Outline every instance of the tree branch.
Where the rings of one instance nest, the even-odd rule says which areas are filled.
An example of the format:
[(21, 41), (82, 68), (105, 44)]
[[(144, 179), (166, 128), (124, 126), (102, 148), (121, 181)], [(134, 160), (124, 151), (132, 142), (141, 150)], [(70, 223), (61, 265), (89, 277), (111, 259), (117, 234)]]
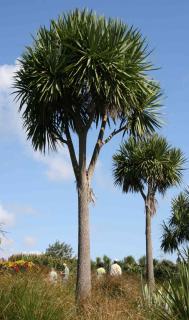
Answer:
[(68, 145), (68, 141), (64, 139), (61, 137), (59, 137), (58, 140), (62, 143)]
[(65, 141), (67, 141), (67, 145), (69, 150), (71, 160), (73, 169), (74, 171), (75, 177), (78, 183), (78, 175), (79, 167), (75, 152), (72, 140), (68, 126), (65, 128), (65, 132), (67, 140)]
[(95, 166), (96, 163), (102, 146), (103, 144), (102, 140), (103, 140), (105, 128), (107, 123), (107, 114), (103, 114), (105, 115), (103, 116), (101, 126), (98, 137), (93, 153), (91, 159), (88, 169), (88, 176), (89, 180), (90, 180), (94, 172)]
[(116, 135), (122, 131), (126, 130), (125, 131), (128, 129), (127, 125), (124, 126), (119, 128), (120, 129), (115, 130), (106, 138), (102, 144), (103, 144), (103, 145), (107, 143)]

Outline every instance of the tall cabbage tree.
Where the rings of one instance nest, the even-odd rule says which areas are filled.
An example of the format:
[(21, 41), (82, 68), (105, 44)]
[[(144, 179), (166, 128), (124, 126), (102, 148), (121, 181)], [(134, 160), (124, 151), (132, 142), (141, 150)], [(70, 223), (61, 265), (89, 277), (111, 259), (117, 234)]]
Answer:
[(169, 219), (167, 225), (164, 221), (163, 227), (163, 231), (161, 247), (164, 251), (165, 252), (171, 252), (178, 251), (179, 254), (179, 249), (180, 245), (188, 244), (189, 240), (189, 189), (187, 189), (183, 192), (182, 192), (176, 197), (172, 200), (171, 209), (171, 215)]
[[(158, 112), (160, 91), (158, 85), (147, 77), (147, 73), (152, 67), (147, 60), (149, 53), (145, 41), (138, 31), (117, 20), (107, 19), (96, 15), (92, 12), (76, 10), (62, 16), (57, 21), (51, 20), (49, 28), (41, 27), (32, 45), (26, 49), (20, 60), (20, 69), (16, 72), (15, 86), (25, 129), (28, 137), (32, 142), (34, 149), (45, 152), (48, 148), (56, 150), (58, 143), (67, 146), (70, 156), (77, 185), (78, 199), (78, 222), (79, 226), (78, 237), (78, 262), (77, 285), (77, 296), (79, 300), (90, 296), (91, 286), (90, 253), (89, 224), (89, 204), (92, 198), (92, 192), (91, 185), (96, 163), (100, 152), (104, 145), (109, 142), (114, 135), (121, 133), (140, 135), (153, 132), (155, 128), (159, 126)], [(95, 129), (97, 137), (88, 167), (86, 162), (88, 134), (91, 128)], [(104, 133), (108, 126), (112, 131), (107, 137)], [(78, 138), (78, 147), (73, 139), (74, 135)]]
[(180, 149), (176, 149), (169, 145), (165, 138), (162, 138), (156, 134), (144, 140), (136, 141), (136, 139), (132, 138), (122, 144), (119, 151), (113, 156), (113, 168), (115, 184), (116, 185), (120, 186), (125, 193), (132, 192), (140, 193), (145, 203), (146, 221), (146, 271), (148, 286), (152, 292), (154, 288), (154, 279), (153, 256), (152, 249), (151, 226), (151, 219), (156, 211), (156, 194), (159, 193), (164, 195), (167, 189), (180, 183), (181, 182), (184, 159), (183, 155)]

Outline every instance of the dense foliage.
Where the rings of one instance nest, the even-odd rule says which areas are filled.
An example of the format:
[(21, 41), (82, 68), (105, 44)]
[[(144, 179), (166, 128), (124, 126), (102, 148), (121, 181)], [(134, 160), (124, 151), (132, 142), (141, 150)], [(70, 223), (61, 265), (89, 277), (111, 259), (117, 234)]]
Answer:
[[(176, 186), (181, 182), (182, 176), (183, 166), (185, 162), (184, 156), (181, 149), (172, 147), (165, 138), (156, 134), (143, 140), (137, 141), (133, 138), (130, 138), (129, 141), (125, 141), (120, 147), (118, 152), (113, 157), (113, 164), (114, 180), (115, 184), (122, 188), (123, 192), (136, 192), (141, 193), (142, 197), (146, 198), (149, 192), (151, 196), (158, 192), (164, 195), (169, 187)], [(151, 198), (151, 214), (155, 213), (156, 209), (155, 204), (155, 199)]]
[(49, 284), (48, 275), (43, 273), (18, 273), (15, 275), (5, 274), (0, 277), (0, 319), (3, 320), (75, 320), (126, 320), (142, 320), (143, 310), (135, 307), (140, 297), (140, 280), (135, 276), (129, 276), (114, 280), (109, 277), (100, 282), (94, 277), (93, 281), (92, 298), (91, 303), (87, 303), (84, 310), (77, 310), (75, 303), (75, 296), (74, 292), (75, 284), (75, 278), (71, 277), (65, 286), (60, 280), (56, 285)]
[(36, 265), (31, 261), (21, 260), (10, 261), (6, 261), (0, 260), (0, 271), (1, 273), (7, 271), (17, 272), (22, 271), (29, 271), (33, 269), (36, 269)]
[(49, 256), (54, 257), (65, 259), (71, 259), (73, 256), (73, 251), (72, 247), (64, 242), (57, 241), (54, 243), (49, 245), (49, 246), (46, 250), (45, 254)]
[(36, 265), (49, 268), (51, 267), (55, 267), (58, 270), (62, 270), (64, 269), (63, 265), (66, 261), (71, 269), (71, 270), (75, 271), (76, 269), (76, 262), (77, 262), (75, 258), (69, 259), (62, 259), (61, 257), (57, 257), (51, 256), (44, 254), (25, 254), (19, 253), (21, 254), (16, 254), (9, 257), (9, 261), (10, 261), (14, 262), (19, 260), (30, 261), (34, 263)]
[(164, 251), (165, 252), (170, 252), (177, 251), (178, 255), (179, 253), (179, 249), (181, 245), (187, 245), (189, 241), (189, 189), (187, 189), (183, 192), (182, 192), (176, 197), (172, 200), (171, 209), (171, 215), (167, 223), (163, 222), (163, 231), (161, 247)]
[(111, 19), (107, 20), (103, 17), (98, 16), (92, 12), (77, 10), (59, 17), (58, 21), (51, 21), (50, 28), (40, 27), (32, 46), (28, 47), (20, 60), (20, 68), (17, 72), (15, 84), (17, 96), (20, 101), (20, 110), (23, 110), (23, 118), (27, 133), (32, 142), (35, 149), (45, 149), (46, 145), (55, 149), (58, 142), (64, 143), (67, 127), (78, 133), (82, 128), (89, 127), (94, 121), (97, 125), (106, 113), (109, 120), (120, 121), (126, 125), (125, 130), (130, 130), (137, 135), (146, 132), (152, 132), (159, 123), (157, 117), (158, 113), (160, 89), (158, 85), (147, 77), (147, 72), (151, 70), (152, 66), (146, 59), (149, 54), (145, 41), (138, 30), (129, 27), (120, 21)]

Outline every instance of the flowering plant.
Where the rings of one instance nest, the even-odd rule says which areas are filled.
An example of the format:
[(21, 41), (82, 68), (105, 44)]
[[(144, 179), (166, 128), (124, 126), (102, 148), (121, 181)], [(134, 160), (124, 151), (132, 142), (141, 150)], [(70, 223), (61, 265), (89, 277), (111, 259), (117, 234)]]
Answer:
[(15, 261), (0, 261), (0, 270), (4, 270), (13, 271), (17, 273), (17, 272), (21, 271), (25, 271), (33, 269), (35, 266), (36, 265), (32, 262), (22, 260), (19, 260)]

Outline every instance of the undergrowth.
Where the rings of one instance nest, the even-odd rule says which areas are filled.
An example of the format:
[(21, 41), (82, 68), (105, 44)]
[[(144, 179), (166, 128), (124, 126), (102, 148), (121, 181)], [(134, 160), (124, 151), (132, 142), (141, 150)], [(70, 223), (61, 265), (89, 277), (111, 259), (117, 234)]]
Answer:
[(87, 320), (126, 320), (124, 319), (140, 320), (145, 319), (142, 308), (139, 307), (140, 289), (140, 280), (135, 276), (124, 276), (119, 279), (114, 279), (107, 277), (99, 281), (94, 276), (93, 281), (92, 297), (90, 303), (87, 303), (82, 311), (77, 309), (75, 305), (75, 279), (71, 277), (67, 285), (60, 282), (54, 285), (49, 283), (47, 275), (40, 273), (34, 273), (20, 273), (15, 275), (7, 274), (0, 274), (0, 319), (3, 320)]

